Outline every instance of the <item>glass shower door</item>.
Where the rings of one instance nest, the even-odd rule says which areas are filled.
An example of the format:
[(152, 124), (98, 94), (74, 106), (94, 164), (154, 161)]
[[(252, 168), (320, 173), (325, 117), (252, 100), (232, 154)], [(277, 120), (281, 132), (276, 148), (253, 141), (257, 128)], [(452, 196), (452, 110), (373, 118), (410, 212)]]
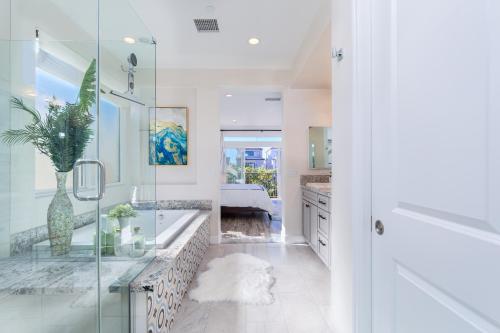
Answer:
[[(86, 180), (77, 176), (76, 189), (73, 184), (73, 164), (80, 158), (96, 159), (97, 135), (97, 78), (93, 69), (96, 65), (98, 45), (97, 34), (97, 1), (86, 1), (84, 5), (79, 1), (20, 0), (12, 1), (0, 0), (0, 171), (1, 175), (0, 198), (1, 219), (0, 262), (0, 330), (7, 332), (99, 332), (98, 263), (93, 240), (97, 224), (97, 201), (78, 201), (72, 192), (85, 197), (98, 196), (98, 189), (87, 184)], [(80, 7), (79, 30), (69, 22), (67, 13)], [(81, 167), (87, 171), (97, 173), (95, 166)]]
[(129, 285), (133, 280), (155, 256), (156, 214), (156, 179), (155, 166), (149, 164), (149, 132), (150, 120), (155, 120), (156, 45), (152, 36), (132, 8), (120, 0), (100, 0), (99, 7), (100, 16), (99, 65), (100, 88), (99, 93), (100, 106), (98, 155), (106, 169), (106, 191), (99, 203), (101, 255), (100, 260), (100, 276), (101, 332), (110, 333), (120, 333), (133, 332), (133, 313), (145, 311), (145, 303), (134, 304), (135, 295), (130, 293)]

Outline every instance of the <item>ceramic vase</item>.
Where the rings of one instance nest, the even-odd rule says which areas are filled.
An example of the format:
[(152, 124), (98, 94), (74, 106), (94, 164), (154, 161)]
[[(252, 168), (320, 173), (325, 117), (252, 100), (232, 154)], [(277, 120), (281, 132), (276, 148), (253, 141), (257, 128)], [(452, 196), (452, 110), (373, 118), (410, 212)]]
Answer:
[(70, 250), (74, 226), (74, 212), (73, 207), (66, 190), (66, 186), (67, 172), (56, 172), (57, 186), (57, 191), (48, 208), (47, 217), (48, 232), (52, 256), (59, 256), (68, 254)]
[(130, 217), (120, 217), (122, 218), (118, 218), (119, 224), (122, 231), (126, 229), (130, 226)]

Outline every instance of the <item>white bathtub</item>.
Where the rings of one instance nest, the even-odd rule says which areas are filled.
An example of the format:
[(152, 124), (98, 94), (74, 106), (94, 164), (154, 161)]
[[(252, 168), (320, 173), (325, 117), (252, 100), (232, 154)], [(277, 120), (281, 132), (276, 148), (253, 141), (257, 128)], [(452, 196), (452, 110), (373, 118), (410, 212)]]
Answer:
[(166, 248), (199, 214), (199, 210), (158, 210), (156, 213), (156, 248)]

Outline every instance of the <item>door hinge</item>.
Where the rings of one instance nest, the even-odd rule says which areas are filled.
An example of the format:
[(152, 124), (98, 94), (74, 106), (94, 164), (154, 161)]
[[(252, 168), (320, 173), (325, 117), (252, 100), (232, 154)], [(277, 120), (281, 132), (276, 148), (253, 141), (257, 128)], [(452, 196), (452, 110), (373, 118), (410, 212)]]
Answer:
[(337, 60), (337, 62), (339, 62), (343, 60), (344, 52), (342, 48), (336, 49), (338, 48), (333, 48), (331, 52), (331, 54), (332, 58)]

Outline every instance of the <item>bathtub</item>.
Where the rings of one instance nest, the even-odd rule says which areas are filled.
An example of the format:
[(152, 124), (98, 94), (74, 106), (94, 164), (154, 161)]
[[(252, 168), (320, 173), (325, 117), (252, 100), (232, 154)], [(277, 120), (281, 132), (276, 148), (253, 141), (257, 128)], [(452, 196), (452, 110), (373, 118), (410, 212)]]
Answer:
[[(199, 214), (199, 210), (146, 210), (144, 211), (138, 211), (138, 216), (136, 221), (136, 225), (140, 225), (143, 229), (146, 235), (151, 235), (155, 233), (152, 227), (156, 225), (156, 233), (155, 242), (157, 248), (162, 249), (167, 247)], [(146, 223), (151, 221), (156, 220), (156, 224), (151, 223)]]

